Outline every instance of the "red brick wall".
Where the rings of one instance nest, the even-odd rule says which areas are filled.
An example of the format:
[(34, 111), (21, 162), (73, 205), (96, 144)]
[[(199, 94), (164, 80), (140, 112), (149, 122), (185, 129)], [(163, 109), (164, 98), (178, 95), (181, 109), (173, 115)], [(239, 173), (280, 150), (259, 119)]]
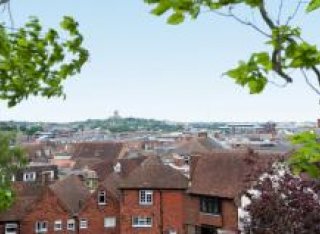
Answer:
[[(181, 233), (183, 232), (183, 200), (184, 195), (183, 191), (170, 191), (162, 190), (164, 191), (154, 190), (153, 193), (153, 204), (149, 206), (143, 205), (139, 205), (139, 190), (126, 190), (122, 192), (120, 217), (121, 221), (120, 225), (120, 229), (121, 233), (130, 234), (142, 233), (155, 234), (159, 234), (163, 232), (161, 231), (166, 231), (170, 228), (177, 230)], [(152, 227), (148, 228), (136, 228), (132, 227), (132, 216), (143, 216), (152, 217)], [(161, 216), (161, 212), (163, 213)]]
[(235, 204), (233, 200), (229, 199), (231, 200), (223, 200), (222, 206), (223, 218), (223, 229), (235, 231), (239, 230), (238, 229), (238, 209)]
[[(106, 197), (107, 197), (107, 205), (98, 205), (97, 197), (97, 193), (94, 193), (90, 199), (89, 199), (84, 208), (79, 214), (79, 219), (87, 219), (88, 223), (88, 229), (79, 229), (79, 234), (105, 234), (103, 233), (114, 234), (119, 233), (119, 215), (120, 211), (119, 202), (114, 196), (107, 191)], [(117, 224), (115, 228), (104, 228), (104, 217), (116, 217)]]
[(201, 224), (212, 225), (219, 228), (232, 231), (236, 231), (238, 226), (238, 210), (233, 200), (229, 199), (223, 199), (221, 205), (221, 215), (216, 215), (204, 214), (200, 212), (200, 197), (189, 195), (191, 196), (186, 196), (184, 220), (186, 225), (196, 226), (200, 226)]
[(179, 233), (183, 233), (183, 228), (184, 218), (183, 214), (184, 206), (184, 200), (185, 194), (181, 191), (167, 191), (162, 193), (163, 195), (163, 223), (164, 229), (162, 230), (166, 231), (170, 229), (174, 229), (175, 230)]
[[(21, 234), (30, 234), (35, 233), (35, 225), (37, 221), (48, 221), (48, 234), (55, 233), (55, 234), (59, 233), (68, 233), (66, 229), (67, 221), (69, 217), (68, 213), (62, 206), (55, 195), (48, 189), (43, 196), (42, 199), (33, 206), (21, 223)], [(63, 227), (63, 231), (59, 232), (54, 232), (54, 220), (62, 220)]]

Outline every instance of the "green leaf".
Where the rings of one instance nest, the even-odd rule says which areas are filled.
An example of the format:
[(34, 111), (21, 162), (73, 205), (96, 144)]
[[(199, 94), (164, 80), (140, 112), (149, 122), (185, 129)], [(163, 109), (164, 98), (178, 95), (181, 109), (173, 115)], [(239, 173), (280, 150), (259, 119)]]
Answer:
[(151, 12), (153, 14), (159, 16), (163, 14), (170, 9), (171, 6), (170, 6), (169, 2), (165, 1), (163, 1), (159, 3)]
[(176, 12), (170, 16), (167, 21), (167, 23), (172, 24), (170, 25), (175, 25), (179, 24), (183, 22), (185, 18), (184, 14), (180, 12)]
[(302, 172), (307, 172), (311, 177), (319, 178), (320, 174), (320, 169), (319, 165), (320, 159), (320, 145), (318, 137), (314, 132), (302, 132), (291, 137), (290, 140), (297, 148), (291, 157), (289, 162), (294, 169), (294, 171), (299, 173)]
[(320, 0), (311, 0), (311, 1), (308, 5), (306, 10), (308, 11), (306, 12), (311, 12), (320, 8)]

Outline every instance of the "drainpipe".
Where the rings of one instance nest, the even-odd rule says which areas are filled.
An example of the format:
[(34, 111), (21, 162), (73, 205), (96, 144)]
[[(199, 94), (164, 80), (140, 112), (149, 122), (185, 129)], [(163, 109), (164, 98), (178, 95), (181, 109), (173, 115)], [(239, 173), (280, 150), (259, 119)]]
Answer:
[(162, 194), (162, 190), (159, 190), (160, 198), (160, 222), (159, 226), (160, 232), (158, 233), (161, 233), (159, 234), (164, 233), (163, 228), (163, 201)]
[(79, 234), (80, 232), (80, 220), (78, 214), (73, 217), (73, 218), (75, 222), (75, 234)]

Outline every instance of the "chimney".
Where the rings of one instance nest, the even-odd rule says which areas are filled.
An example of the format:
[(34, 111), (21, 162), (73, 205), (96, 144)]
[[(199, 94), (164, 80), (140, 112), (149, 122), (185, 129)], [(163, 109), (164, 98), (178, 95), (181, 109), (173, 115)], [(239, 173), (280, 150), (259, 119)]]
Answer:
[(199, 138), (208, 138), (208, 133), (203, 131), (204, 132), (199, 132), (198, 135)]
[(200, 159), (201, 156), (197, 155), (191, 155), (190, 162), (189, 181), (190, 179), (189, 184), (191, 187), (191, 182), (193, 178), (194, 172), (199, 159)]
[(119, 162), (118, 161), (114, 167), (114, 172), (119, 173), (121, 173), (121, 163)]

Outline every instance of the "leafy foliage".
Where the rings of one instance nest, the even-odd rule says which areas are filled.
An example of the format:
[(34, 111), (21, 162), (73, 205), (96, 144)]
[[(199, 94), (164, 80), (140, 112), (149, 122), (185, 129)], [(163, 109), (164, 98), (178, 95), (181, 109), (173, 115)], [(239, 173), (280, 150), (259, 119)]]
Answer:
[[(78, 23), (71, 17), (65, 16), (60, 24), (61, 29), (67, 34), (67, 39), (62, 40), (57, 30), (51, 28), (46, 31), (43, 30), (40, 21), (35, 17), (31, 17), (24, 27), (17, 29), (7, 28), (4, 23), (0, 24), (0, 100), (6, 101), (8, 106), (11, 108), (30, 96), (42, 96), (47, 98), (65, 96), (63, 92), (63, 81), (70, 77), (80, 72), (83, 66), (88, 60), (89, 53), (83, 46), (83, 38), (78, 29)], [(0, 211), (10, 207), (14, 200), (14, 195), (11, 189), (11, 178), (15, 171), (25, 164), (22, 150), (15, 146), (11, 146), (11, 141), (15, 138), (10, 134), (0, 133)], [(0, 5), (8, 3), (8, 0), (0, 1)]]
[(319, 182), (310, 180), (307, 181), (293, 175), (287, 170), (277, 170), (275, 169), (261, 180), (248, 192), (247, 196), (251, 202), (243, 209), (248, 213), (243, 218), (245, 233), (266, 234), (288, 233), (313, 234), (320, 233), (320, 214), (319, 191)]
[[(240, 85), (248, 88), (251, 94), (260, 94), (270, 82), (277, 83), (269, 78), (275, 75), (286, 83), (292, 83), (294, 79), (291, 75), (293, 71), (300, 71), (307, 84), (314, 91), (320, 96), (320, 51), (317, 46), (303, 39), (301, 28), (291, 24), (301, 7), (305, 5), (305, 13), (310, 13), (320, 8), (320, 0), (310, 0), (304, 1), (294, 0), (290, 1), (294, 9), (292, 13), (288, 15), (284, 15), (282, 10), (284, 1), (278, 1), (278, 9), (274, 12), (275, 8), (268, 8), (270, 1), (262, 0), (143, 0), (148, 4), (155, 6), (151, 12), (155, 15), (160, 16), (165, 14), (169, 15), (167, 22), (170, 24), (181, 24), (188, 16), (194, 19), (198, 17), (202, 10), (213, 13), (230, 18), (255, 30), (266, 38), (264, 42), (269, 48), (265, 51), (252, 53), (248, 60), (241, 60), (236, 67), (224, 73)], [(309, 133), (305, 133), (292, 137), (292, 143), (300, 145), (290, 161), (296, 173), (304, 171), (309, 173), (313, 177), (320, 177), (320, 144), (315, 134)], [(263, 25), (257, 24), (258, 20), (250, 20), (243, 18), (241, 14), (237, 13), (237, 9), (243, 10), (246, 6), (252, 13), (250, 18), (258, 14)]]
[[(251, 94), (257, 94), (263, 91), (270, 79), (270, 74), (276, 74), (287, 83), (291, 83), (293, 79), (290, 74), (290, 71), (297, 69), (301, 71), (306, 78), (306, 72), (311, 72), (316, 78), (316, 82), (320, 85), (320, 71), (317, 67), (320, 63), (320, 52), (316, 45), (309, 43), (302, 39), (301, 28), (291, 26), (290, 23), (303, 3), (300, 0), (292, 1), (292, 5), (297, 4), (296, 9), (293, 14), (288, 16), (286, 21), (280, 22), (281, 15), (282, 1), (279, 1), (279, 15), (277, 20), (271, 17), (272, 10), (268, 10), (266, 6), (268, 1), (262, 0), (143, 0), (148, 4), (155, 6), (152, 11), (153, 14), (159, 16), (166, 13), (170, 15), (167, 20), (168, 24), (176, 25), (182, 23), (188, 16), (194, 19), (198, 17), (202, 10), (214, 12), (231, 18), (239, 22), (256, 30), (267, 38), (265, 43), (271, 47), (268, 51), (256, 52), (251, 55), (248, 61), (240, 61), (236, 67), (224, 73), (231, 78), (238, 84), (248, 88)], [(267, 30), (262, 26), (242, 18), (233, 11), (241, 6), (249, 8), (252, 12), (256, 11), (267, 26)], [(311, 0), (303, 2), (306, 4), (305, 12), (309, 13), (320, 8), (320, 0)], [(316, 87), (308, 79), (307, 84), (320, 96), (320, 87)]]
[(82, 67), (88, 59), (88, 51), (82, 46), (83, 42), (83, 38), (78, 29), (78, 23), (70, 17), (65, 16), (60, 25), (62, 29), (68, 34), (68, 39), (61, 41), (59, 34), (56, 30), (52, 28), (45, 32), (43, 32), (41, 24), (37, 18), (31, 17), (30, 21), (23, 27), (11, 33), (4, 25), (0, 25), (0, 99), (7, 101), (9, 107), (14, 106), (31, 95), (38, 95), (46, 97), (64, 96), (62, 83), (65, 79), (80, 72)]
[(10, 133), (0, 132), (0, 179), (1, 177), (0, 184), (0, 212), (10, 207), (14, 200), (14, 194), (11, 188), (11, 181), (12, 177), (18, 169), (24, 166), (26, 162), (25, 157), (24, 159), (24, 154), (21, 148), (12, 145), (14, 138), (14, 134)]
[(99, 128), (99, 129), (108, 130), (113, 133), (129, 132), (144, 131), (149, 131), (170, 132), (179, 131), (183, 130), (183, 126), (179, 124), (168, 123), (164, 121), (161, 121), (152, 119), (148, 119), (136, 118), (131, 117), (129, 118), (110, 118), (106, 120), (89, 120), (82, 122), (75, 123), (77, 129), (81, 129), (86, 128), (94, 129)]
[(304, 133), (297, 134), (291, 137), (291, 142), (298, 147), (292, 155), (290, 162), (292, 166), (295, 173), (307, 172), (311, 176), (316, 178), (320, 177), (320, 148), (319, 137), (316, 133), (312, 132), (302, 132)]

